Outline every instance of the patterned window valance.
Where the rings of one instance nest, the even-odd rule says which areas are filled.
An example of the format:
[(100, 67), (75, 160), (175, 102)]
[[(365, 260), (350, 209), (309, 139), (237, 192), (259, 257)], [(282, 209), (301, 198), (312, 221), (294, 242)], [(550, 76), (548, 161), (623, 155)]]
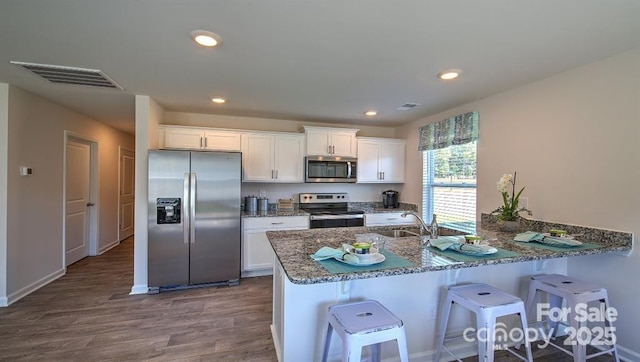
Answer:
[(478, 112), (471, 112), (456, 116), (434, 123), (424, 126), (419, 129), (419, 151), (431, 150), (444, 148), (453, 145), (458, 145), (472, 142), (478, 139)]

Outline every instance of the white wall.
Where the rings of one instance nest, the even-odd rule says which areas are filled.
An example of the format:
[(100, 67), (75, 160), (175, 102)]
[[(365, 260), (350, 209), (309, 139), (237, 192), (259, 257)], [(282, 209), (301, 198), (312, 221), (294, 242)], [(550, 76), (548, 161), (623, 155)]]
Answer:
[[(396, 135), (408, 138), (407, 163), (407, 181), (403, 190), (404, 195), (420, 202), (421, 157), (419, 153), (410, 151), (417, 148), (417, 130), (420, 126), (469, 111), (479, 111), (480, 138), (478, 144), (478, 212), (489, 212), (499, 206), (501, 201), (495, 186), (498, 179), (503, 173), (518, 172), (518, 186), (527, 186), (523, 195), (529, 198), (529, 207), (539, 219), (640, 233), (640, 190), (640, 153), (636, 149), (640, 135), (640, 49), (631, 51), (568, 71), (546, 79), (441, 113), (399, 128)], [(640, 296), (640, 285), (634, 280), (640, 273), (640, 254), (636, 249), (630, 257), (610, 256), (576, 257), (568, 259), (568, 274), (600, 283), (608, 289), (612, 302), (622, 317), (617, 323), (619, 344), (636, 360), (640, 356), (640, 338), (640, 309), (636, 307)]]
[[(13, 86), (9, 86), (8, 119), (8, 151), (7, 180), (7, 288), (6, 292), (10, 303), (58, 277), (64, 273), (63, 207), (64, 135), (65, 130), (98, 141), (99, 166), (98, 235), (98, 249), (102, 251), (118, 244), (118, 146), (133, 148), (133, 137), (96, 121)], [(19, 175), (19, 166), (33, 167), (33, 175), (24, 178)]]
[(148, 289), (148, 185), (148, 150), (158, 148), (158, 125), (163, 116), (164, 111), (153, 99), (145, 95), (135, 95), (136, 156), (135, 175), (135, 228), (136, 232), (134, 244), (134, 283), (130, 294), (140, 294), (147, 293)]

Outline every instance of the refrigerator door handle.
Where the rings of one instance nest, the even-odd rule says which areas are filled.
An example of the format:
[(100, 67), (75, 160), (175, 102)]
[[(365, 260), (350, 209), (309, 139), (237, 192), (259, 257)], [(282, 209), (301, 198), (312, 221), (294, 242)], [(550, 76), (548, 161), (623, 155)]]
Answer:
[(195, 226), (196, 206), (195, 208), (196, 200), (196, 173), (191, 173), (191, 188), (189, 204), (190, 212), (190, 238), (191, 244), (195, 244), (196, 240), (195, 239)]
[(181, 207), (184, 213), (183, 218), (183, 243), (188, 245), (189, 239), (189, 231), (191, 227), (191, 222), (190, 218), (191, 216), (189, 208), (185, 207), (189, 198), (189, 173), (184, 173), (183, 194), (182, 203)]

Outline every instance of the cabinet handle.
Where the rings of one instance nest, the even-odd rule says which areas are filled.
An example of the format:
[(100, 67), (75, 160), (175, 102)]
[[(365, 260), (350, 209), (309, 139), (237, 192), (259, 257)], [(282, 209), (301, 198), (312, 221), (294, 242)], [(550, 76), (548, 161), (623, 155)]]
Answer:
[(331, 147), (329, 144), (327, 147), (327, 153), (330, 154), (331, 154)]
[(270, 224), (275, 225), (280, 225), (285, 223), (283, 222), (273, 222)]
[(335, 154), (335, 145), (333, 145), (332, 148), (332, 154)]
[(208, 142), (206, 137), (204, 137), (204, 148), (207, 148), (208, 146)]
[(385, 174), (386, 173), (382, 172), (382, 180), (386, 179), (385, 178)]
[(278, 170), (275, 170), (275, 179), (278, 179)]
[(274, 170), (271, 170), (271, 178), (274, 179)]
[(200, 137), (200, 147), (203, 148), (203, 137)]

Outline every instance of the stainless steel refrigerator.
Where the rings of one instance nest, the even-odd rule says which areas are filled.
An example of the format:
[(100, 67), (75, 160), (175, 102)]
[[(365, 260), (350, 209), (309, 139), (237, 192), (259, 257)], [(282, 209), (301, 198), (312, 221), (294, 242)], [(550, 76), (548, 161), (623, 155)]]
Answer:
[(224, 283), (231, 285), (238, 284), (240, 276), (241, 224), (240, 218), (241, 160), (241, 153), (153, 150), (149, 154), (149, 177), (148, 192), (149, 196), (148, 247), (148, 282), (151, 293), (163, 290)]

